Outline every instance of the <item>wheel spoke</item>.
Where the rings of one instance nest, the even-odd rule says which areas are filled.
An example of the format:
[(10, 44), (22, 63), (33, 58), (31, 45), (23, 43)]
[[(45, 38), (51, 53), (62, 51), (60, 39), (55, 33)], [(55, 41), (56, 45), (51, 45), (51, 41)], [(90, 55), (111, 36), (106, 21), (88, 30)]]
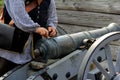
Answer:
[(96, 66), (102, 73), (103, 75), (104, 73), (104, 77), (105, 76), (107, 80), (110, 80), (110, 77), (106, 70), (104, 69), (103, 68), (99, 63), (99, 62), (94, 59), (93, 62)]
[(110, 75), (110, 76), (114, 76), (116, 74), (114, 65), (113, 64), (111, 52), (110, 47), (111, 46), (107, 45), (105, 47), (105, 52), (107, 59), (109, 69)]
[[(109, 33), (97, 39), (91, 46), (88, 50), (84, 58), (82, 63), (80, 64), (83, 65), (79, 68), (79, 72), (78, 75), (80, 75), (76, 78), (79, 80), (86, 80), (86, 79), (88, 75), (89, 70), (90, 72), (90, 66), (91, 68), (90, 64), (93, 62), (99, 70), (103, 75), (102, 75), (103, 77), (100, 76), (101, 79), (102, 77), (102, 80), (104, 79), (105, 80), (119, 80), (120, 76), (120, 74), (116, 74), (116, 70), (120, 72), (120, 50), (119, 52), (116, 64), (115, 66), (113, 63), (111, 51), (110, 49), (111, 49), (109, 45), (110, 42), (116, 40), (120, 39), (120, 32), (111, 32), (113, 33)], [(98, 54), (100, 50), (104, 50), (102, 51), (106, 50), (105, 51), (104, 53), (106, 58), (105, 60), (106, 63), (107, 61), (107, 65), (103, 65), (101, 64), (104, 63), (104, 61), (103, 62), (101, 62), (101, 59), (100, 62), (97, 58), (99, 57), (99, 54)], [(107, 66), (108, 70), (109, 71), (105, 70)], [(103, 59), (104, 60), (104, 57), (103, 58)], [(117, 70), (116, 68), (117, 66)], [(90, 79), (92, 80), (92, 78)]]
[(116, 67), (115, 65), (116, 69), (115, 67), (116, 71), (116, 72), (120, 73), (120, 48), (119, 48), (116, 61)]

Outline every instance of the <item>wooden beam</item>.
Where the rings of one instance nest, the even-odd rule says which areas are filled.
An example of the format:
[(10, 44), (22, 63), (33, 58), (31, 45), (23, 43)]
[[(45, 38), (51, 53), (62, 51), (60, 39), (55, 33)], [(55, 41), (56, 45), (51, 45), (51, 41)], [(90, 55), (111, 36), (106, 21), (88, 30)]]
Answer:
[(98, 12), (109, 13), (120, 14), (120, 0), (55, 0), (56, 2), (57, 9), (68, 10), (79, 10), (82, 11), (80, 10), (87, 11)]
[(84, 26), (71, 25), (67, 24), (59, 24), (60, 27), (64, 29), (62, 30), (64, 30), (69, 34), (79, 32), (92, 30), (98, 29), (99, 28), (95, 28)]
[(82, 26), (97, 27), (104, 27), (110, 24), (110, 23), (114, 23), (112, 22), (119, 24), (120, 22), (120, 15), (109, 14), (97, 13), (90, 12), (76, 11), (62, 10), (57, 10), (58, 12), (57, 11), (58, 15), (59, 23), (65, 24), (69, 24)]

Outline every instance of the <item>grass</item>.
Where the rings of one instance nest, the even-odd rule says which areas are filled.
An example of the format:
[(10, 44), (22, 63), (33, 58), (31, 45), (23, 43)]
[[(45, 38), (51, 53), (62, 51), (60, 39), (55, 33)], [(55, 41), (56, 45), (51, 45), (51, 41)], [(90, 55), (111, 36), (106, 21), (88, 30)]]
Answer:
[(0, 0), (0, 7), (2, 7), (4, 3), (4, 0)]
[(4, 4), (4, 0), (0, 0), (0, 13), (1, 15), (3, 4)]

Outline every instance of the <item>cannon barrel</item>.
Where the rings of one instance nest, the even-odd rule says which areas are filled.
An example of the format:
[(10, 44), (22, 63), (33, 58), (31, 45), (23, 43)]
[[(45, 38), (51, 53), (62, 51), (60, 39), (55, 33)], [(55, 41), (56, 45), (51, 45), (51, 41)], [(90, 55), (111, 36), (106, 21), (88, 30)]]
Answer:
[(100, 29), (88, 31), (78, 32), (79, 33), (68, 34), (52, 38), (44, 40), (39, 40), (36, 45), (37, 46), (35, 50), (36, 53), (45, 58), (59, 58), (67, 55), (70, 54), (70, 53), (78, 48), (83, 45), (83, 40), (86, 39), (97, 38), (107, 33), (116, 31), (120, 31), (120, 26), (115, 23), (112, 23), (110, 24), (106, 27), (104, 27)]

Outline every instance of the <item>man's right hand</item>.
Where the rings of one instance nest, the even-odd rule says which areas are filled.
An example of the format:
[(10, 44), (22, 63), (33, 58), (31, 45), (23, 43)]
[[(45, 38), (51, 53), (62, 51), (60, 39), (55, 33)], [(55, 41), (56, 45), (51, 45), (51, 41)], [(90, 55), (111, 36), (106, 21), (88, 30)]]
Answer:
[(45, 37), (48, 38), (49, 33), (47, 29), (42, 27), (37, 27), (35, 31), (36, 33), (40, 34), (40, 35)]

